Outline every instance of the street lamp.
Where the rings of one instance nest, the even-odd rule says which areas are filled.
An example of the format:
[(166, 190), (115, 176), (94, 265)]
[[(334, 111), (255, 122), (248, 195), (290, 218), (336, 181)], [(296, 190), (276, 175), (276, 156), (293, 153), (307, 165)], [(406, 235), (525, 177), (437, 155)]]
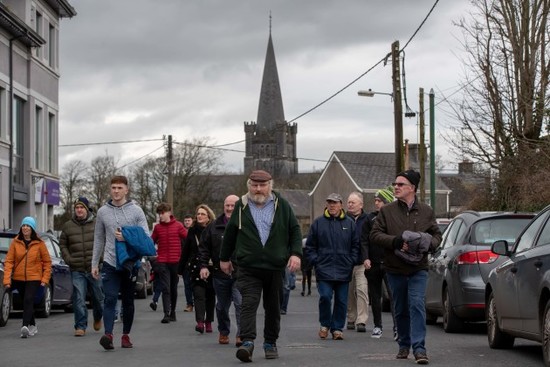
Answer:
[(360, 90), (357, 92), (359, 96), (368, 97), (375, 97), (373, 96), (377, 94), (380, 95), (387, 95), (391, 97), (393, 102), (393, 94), (391, 93), (377, 92), (373, 91), (370, 89), (366, 90)]

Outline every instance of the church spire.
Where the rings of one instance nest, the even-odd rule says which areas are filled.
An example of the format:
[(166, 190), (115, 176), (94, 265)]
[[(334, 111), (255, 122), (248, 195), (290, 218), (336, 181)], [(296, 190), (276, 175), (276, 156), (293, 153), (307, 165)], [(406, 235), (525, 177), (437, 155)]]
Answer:
[(257, 124), (260, 132), (272, 133), (277, 123), (285, 122), (283, 105), (281, 92), (273, 44), (271, 32), (271, 24), (272, 18), (270, 13), (269, 30), (269, 35), (268, 44), (265, 61), (259, 103), (257, 119)]

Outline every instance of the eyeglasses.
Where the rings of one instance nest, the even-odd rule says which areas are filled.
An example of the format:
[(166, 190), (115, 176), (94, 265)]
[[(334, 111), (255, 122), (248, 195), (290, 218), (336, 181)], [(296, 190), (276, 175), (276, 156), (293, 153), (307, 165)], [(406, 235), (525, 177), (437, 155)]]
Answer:
[(206, 216), (207, 214), (208, 213), (204, 213), (200, 212), (196, 214), (197, 216), (202, 215)]
[(411, 184), (400, 182), (393, 182), (392, 185), (393, 186), (401, 187), (406, 186), (412, 186)]

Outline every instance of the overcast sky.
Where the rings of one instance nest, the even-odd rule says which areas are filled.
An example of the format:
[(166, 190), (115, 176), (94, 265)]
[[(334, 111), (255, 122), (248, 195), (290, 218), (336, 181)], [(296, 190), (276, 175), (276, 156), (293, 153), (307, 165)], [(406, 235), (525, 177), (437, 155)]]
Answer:
[[(193, 1), (171, 0), (70, 0), (78, 15), (61, 21), (60, 148), (60, 167), (74, 159), (90, 160), (106, 153), (114, 156), (121, 167), (143, 156), (159, 156), (163, 154), (162, 141), (136, 143), (69, 147), (62, 145), (157, 139), (169, 134), (178, 142), (197, 137), (211, 137), (211, 144), (220, 145), (244, 140), (243, 121), (256, 121), (261, 82), (269, 32), (269, 14), (272, 14), (272, 33), (286, 120), (291, 121), (344, 87), (373, 66), (387, 54), (393, 41), (399, 40), (402, 48), (427, 15), (436, 0), (232, 0), (207, 0)], [(392, 89), (390, 61), (387, 66), (380, 65), (327, 103), (298, 119), (297, 150), (300, 173), (323, 168), (332, 151), (394, 152), (393, 105), (389, 96), (379, 95), (373, 98), (357, 97), (357, 90), (364, 89), (390, 93)], [(410, 107), (417, 112), (419, 87), (425, 88), (427, 109), (429, 89), (435, 89), (437, 103), (458, 89), (462, 73), (461, 60), (460, 31), (451, 23), (466, 15), (467, 0), (439, 1), (425, 24), (405, 50), (406, 91)], [(451, 121), (447, 103), (439, 103), (436, 110), (436, 154), (451, 158), (440, 134)], [(224, 151), (224, 167), (227, 172), (242, 173), (244, 153)], [(414, 143), (418, 142), (417, 119), (404, 119), (404, 137)], [(226, 147), (244, 152), (244, 143)]]

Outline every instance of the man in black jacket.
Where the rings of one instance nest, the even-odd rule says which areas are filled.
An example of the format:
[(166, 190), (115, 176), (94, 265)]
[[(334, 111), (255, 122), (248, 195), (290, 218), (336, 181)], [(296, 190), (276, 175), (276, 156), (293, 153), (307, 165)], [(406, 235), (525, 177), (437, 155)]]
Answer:
[(219, 266), (220, 261), (219, 255), (226, 225), (230, 218), (236, 203), (240, 198), (235, 195), (229, 195), (224, 201), (224, 214), (221, 215), (204, 230), (199, 245), (199, 256), (201, 268), (200, 273), (201, 279), (207, 279), (210, 274), (208, 267), (212, 263), (214, 269), (213, 276), (213, 284), (217, 300), (216, 307), (216, 315), (218, 320), (219, 344), (229, 344), (230, 322), (229, 310), (232, 302), (234, 306), (237, 325), (236, 344), (238, 348), (242, 343), (240, 337), (240, 317), (242, 297), (236, 286), (236, 276), (235, 271), (230, 275), (224, 273)]

